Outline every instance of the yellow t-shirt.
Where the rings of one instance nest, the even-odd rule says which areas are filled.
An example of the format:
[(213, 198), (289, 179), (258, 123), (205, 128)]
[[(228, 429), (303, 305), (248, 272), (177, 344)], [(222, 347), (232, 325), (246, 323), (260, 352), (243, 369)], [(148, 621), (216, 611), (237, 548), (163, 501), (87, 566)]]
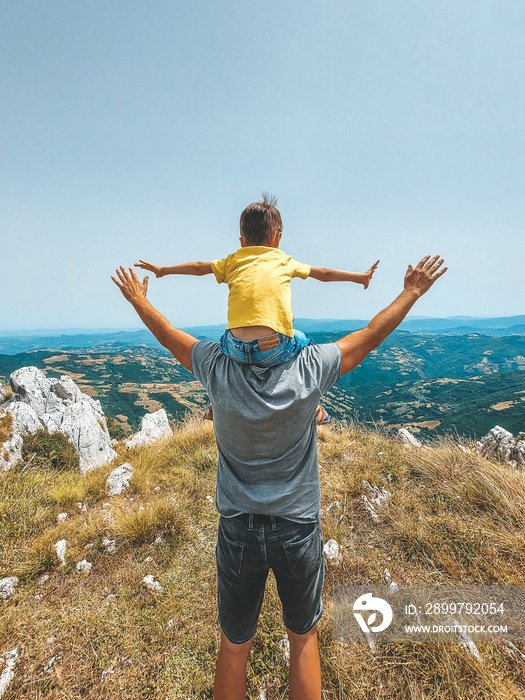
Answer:
[(211, 266), (218, 283), (226, 282), (230, 288), (228, 307), (228, 328), (261, 325), (267, 326), (284, 335), (293, 336), (293, 317), (291, 307), (291, 291), (290, 282), (293, 277), (307, 278), (310, 273), (310, 266), (296, 261), (280, 249), (263, 246), (247, 246), (238, 250), (224, 259), (212, 261)]

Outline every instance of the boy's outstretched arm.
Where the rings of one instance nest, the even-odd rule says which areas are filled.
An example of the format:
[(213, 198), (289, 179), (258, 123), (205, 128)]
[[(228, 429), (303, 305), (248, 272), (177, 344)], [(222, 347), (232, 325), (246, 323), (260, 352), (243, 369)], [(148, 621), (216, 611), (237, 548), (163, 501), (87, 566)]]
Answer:
[(354, 282), (359, 284), (363, 284), (364, 288), (367, 289), (371, 279), (379, 263), (379, 259), (364, 273), (357, 273), (327, 268), (311, 267), (310, 270), (310, 277), (324, 282), (333, 281), (345, 281)]
[(139, 280), (133, 268), (129, 268), (129, 274), (124, 267), (120, 266), (116, 271), (118, 279), (111, 277), (124, 296), (133, 306), (144, 323), (160, 343), (169, 350), (176, 359), (187, 369), (191, 372), (191, 350), (197, 339), (185, 332), (173, 327), (165, 317), (150, 304), (146, 297), (148, 282), (148, 277), (144, 278), (143, 283)]
[(446, 272), (447, 268), (439, 269), (444, 261), (437, 255), (431, 258), (427, 254), (414, 269), (410, 264), (404, 279), (404, 288), (400, 295), (386, 308), (377, 314), (365, 328), (354, 332), (336, 341), (342, 352), (341, 376), (350, 371), (360, 364), (371, 351), (380, 345), (387, 336), (401, 323), (417, 300), (430, 289), (434, 282)]
[(154, 273), (157, 278), (172, 274), (182, 274), (198, 276), (209, 274), (212, 272), (211, 262), (202, 262), (200, 261), (187, 263), (170, 266), (159, 266), (140, 260), (135, 266)]

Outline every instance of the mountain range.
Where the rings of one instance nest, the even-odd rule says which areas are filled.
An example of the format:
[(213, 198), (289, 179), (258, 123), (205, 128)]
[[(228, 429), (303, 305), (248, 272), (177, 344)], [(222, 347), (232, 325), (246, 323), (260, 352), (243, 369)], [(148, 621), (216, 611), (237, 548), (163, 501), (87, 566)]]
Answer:
[[(104, 348), (109, 349), (144, 344), (154, 347), (161, 347), (147, 329), (60, 329), (51, 330), (0, 331), (0, 354), (12, 354), (43, 348), (66, 349), (87, 349)], [(497, 337), (525, 335), (525, 315), (507, 317), (485, 318), (462, 316), (444, 318), (422, 317), (409, 317), (399, 327), (400, 331), (440, 336), (478, 334)], [(317, 319), (297, 318), (294, 323), (296, 328), (306, 333), (337, 333), (341, 335), (366, 326), (369, 321), (362, 319)], [(182, 329), (200, 339), (219, 340), (225, 329), (225, 324), (186, 327)]]
[[(501, 334), (520, 325), (514, 321), (523, 317), (505, 319), (474, 319), (457, 318), (453, 319), (409, 319), (414, 324), (421, 324), (434, 332), (395, 331), (352, 372), (344, 376), (323, 396), (323, 403), (334, 418), (344, 421), (357, 421), (390, 429), (405, 427), (424, 436), (458, 433), (478, 439), (497, 423), (515, 434), (525, 429), (525, 337), (521, 334)], [(201, 411), (208, 403), (203, 387), (145, 330), (109, 331), (92, 331), (54, 336), (8, 336), (0, 339), (0, 381), (7, 382), (11, 372), (22, 366), (34, 365), (44, 370), (49, 377), (68, 374), (90, 395), (100, 400), (105, 412), (116, 420), (120, 429), (128, 433), (136, 429), (145, 412), (164, 407), (172, 419), (180, 419), (189, 411)], [(333, 342), (354, 327), (363, 327), (364, 321), (312, 321), (298, 319), (296, 325), (308, 331), (316, 343)], [(196, 336), (205, 339), (217, 339), (224, 329), (220, 325), (188, 329)], [(444, 331), (453, 327), (455, 321), (461, 329), (467, 322), (479, 331), (461, 335)], [(492, 333), (480, 332), (482, 324)]]

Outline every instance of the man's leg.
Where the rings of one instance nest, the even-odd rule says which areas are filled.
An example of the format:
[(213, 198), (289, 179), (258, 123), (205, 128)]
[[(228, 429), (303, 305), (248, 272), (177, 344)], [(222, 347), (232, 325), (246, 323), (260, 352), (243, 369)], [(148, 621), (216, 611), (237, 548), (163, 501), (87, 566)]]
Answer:
[(289, 682), (290, 700), (321, 700), (321, 675), (320, 662), (317, 639), (317, 625), (307, 633), (299, 635), (287, 630), (290, 646), (290, 667)]
[[(245, 700), (246, 688), (246, 669), (248, 656), (253, 642), (253, 639), (243, 644), (234, 644), (227, 639), (225, 635), (221, 631), (221, 637), (219, 653), (217, 658), (214, 687), (214, 700)], [(305, 700), (309, 700), (310, 696), (303, 696), (297, 695), (291, 697), (304, 697)], [(311, 696), (318, 700), (318, 696)], [(299, 635), (292, 635), (296, 637)]]

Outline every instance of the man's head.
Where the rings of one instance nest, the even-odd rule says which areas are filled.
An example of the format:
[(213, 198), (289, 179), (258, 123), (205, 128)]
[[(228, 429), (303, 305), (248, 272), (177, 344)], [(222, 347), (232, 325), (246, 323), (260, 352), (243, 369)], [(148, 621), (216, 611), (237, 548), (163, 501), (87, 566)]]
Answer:
[(263, 192), (263, 201), (252, 203), (242, 212), (240, 219), (241, 245), (246, 246), (266, 246), (277, 247), (279, 242), (282, 231), (282, 224), (281, 215), (276, 207), (277, 199)]

